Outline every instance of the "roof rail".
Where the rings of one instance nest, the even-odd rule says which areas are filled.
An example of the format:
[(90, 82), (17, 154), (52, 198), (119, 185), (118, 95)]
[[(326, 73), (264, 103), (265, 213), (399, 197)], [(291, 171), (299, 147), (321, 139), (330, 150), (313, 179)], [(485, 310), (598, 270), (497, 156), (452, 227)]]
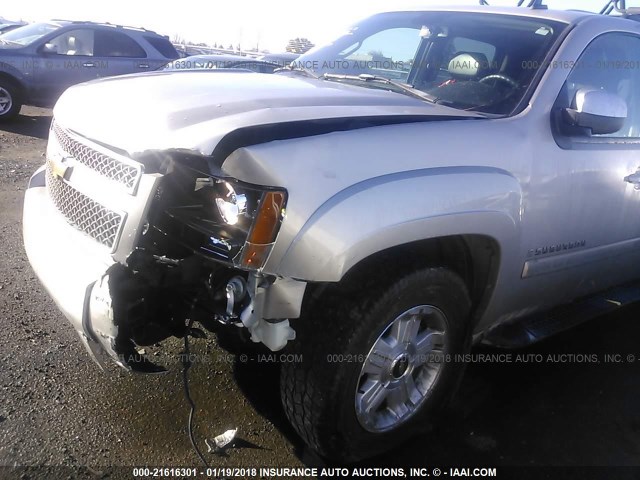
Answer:
[(600, 14), (605, 15), (611, 14), (614, 10), (624, 16), (640, 15), (640, 7), (626, 7), (626, 0), (608, 0), (604, 7), (601, 9)]
[(155, 31), (149, 30), (142, 27), (138, 27), (123, 25), (114, 24), (107, 22), (102, 22), (79, 20), (56, 19), (52, 19), (51, 21), (58, 22), (68, 22), (72, 24), (88, 24), (100, 26), (106, 26), (115, 28), (128, 29), (135, 30), (148, 33), (157, 34)]
[[(545, 0), (529, 0), (528, 4), (526, 6), (527, 8), (538, 9), (548, 9), (547, 5), (544, 5), (543, 2)], [(489, 6), (488, 0), (479, 0), (479, 4)], [(526, 0), (519, 0), (517, 4), (518, 7), (520, 7), (524, 4)]]
[[(545, 0), (529, 0), (529, 1), (526, 6), (527, 8), (536, 9), (548, 9), (547, 5), (544, 5), (543, 2)], [(518, 8), (524, 5), (526, 0), (519, 0), (517, 4)]]

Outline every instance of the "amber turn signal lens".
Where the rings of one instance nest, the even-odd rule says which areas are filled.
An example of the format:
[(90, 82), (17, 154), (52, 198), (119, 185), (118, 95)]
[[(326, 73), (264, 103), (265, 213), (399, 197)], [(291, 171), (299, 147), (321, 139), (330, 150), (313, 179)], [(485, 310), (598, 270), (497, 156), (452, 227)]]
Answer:
[(274, 241), (279, 227), (282, 211), (285, 200), (285, 194), (282, 192), (266, 192), (264, 195), (252, 229), (250, 233), (247, 242), (254, 244), (268, 244)]
[(244, 247), (241, 260), (242, 266), (256, 269), (262, 267), (267, 259), (279, 228), (286, 197), (285, 192), (266, 192), (263, 196), (257, 215)]

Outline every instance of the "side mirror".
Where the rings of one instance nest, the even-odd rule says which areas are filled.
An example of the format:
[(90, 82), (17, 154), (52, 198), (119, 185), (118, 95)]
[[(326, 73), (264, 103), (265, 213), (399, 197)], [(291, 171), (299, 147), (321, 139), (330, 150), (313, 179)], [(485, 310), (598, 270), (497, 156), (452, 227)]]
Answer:
[(58, 48), (55, 44), (49, 43), (47, 43), (43, 45), (42, 49), (42, 53), (49, 54), (57, 54), (58, 52)]
[(577, 92), (571, 108), (566, 108), (562, 110), (562, 119), (564, 123), (570, 126), (588, 130), (592, 134), (611, 134), (620, 130), (623, 126), (627, 118), (627, 105), (625, 101), (617, 95), (609, 93), (603, 90), (587, 89), (581, 89)]

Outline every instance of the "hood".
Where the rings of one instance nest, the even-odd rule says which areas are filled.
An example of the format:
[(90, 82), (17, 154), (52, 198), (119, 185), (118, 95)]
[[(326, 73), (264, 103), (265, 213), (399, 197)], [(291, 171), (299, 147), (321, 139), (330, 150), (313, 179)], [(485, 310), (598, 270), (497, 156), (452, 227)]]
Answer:
[(59, 124), (88, 138), (124, 151), (132, 155), (148, 150), (186, 149), (209, 155), (224, 136), (238, 129), (263, 125), (312, 120), (369, 117), (428, 117), (473, 118), (481, 115), (429, 103), (404, 95), (384, 90), (348, 85), (291, 74), (264, 74), (236, 71), (212, 70), (205, 71), (163, 72), (110, 78), (77, 85), (67, 90), (55, 105), (54, 116)]

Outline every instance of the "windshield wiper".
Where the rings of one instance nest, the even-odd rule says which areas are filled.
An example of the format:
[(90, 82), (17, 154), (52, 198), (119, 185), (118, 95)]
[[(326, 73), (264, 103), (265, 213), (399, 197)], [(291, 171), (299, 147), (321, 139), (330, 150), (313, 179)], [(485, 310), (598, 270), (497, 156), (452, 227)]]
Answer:
[(363, 83), (367, 83), (371, 82), (389, 85), (412, 97), (427, 101), (431, 103), (436, 103), (437, 98), (413, 87), (411, 85), (389, 79), (385, 77), (369, 74), (352, 75), (340, 74), (335, 74), (325, 73), (320, 78), (328, 80), (335, 80), (339, 81), (343, 80), (350, 81), (354, 81)]
[(290, 64), (288, 65), (274, 70), (274, 73), (278, 72), (285, 71), (297, 72), (309, 77), (316, 79), (321, 78), (311, 70), (301, 67), (297, 66), (293, 66)]

